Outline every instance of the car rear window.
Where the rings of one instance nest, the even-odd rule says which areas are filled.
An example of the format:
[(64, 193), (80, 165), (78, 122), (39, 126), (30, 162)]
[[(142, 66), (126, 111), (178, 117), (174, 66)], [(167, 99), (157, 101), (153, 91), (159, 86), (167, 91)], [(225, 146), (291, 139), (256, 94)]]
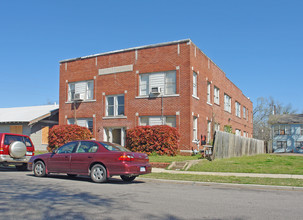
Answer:
[(120, 145), (112, 143), (108, 143), (100, 142), (107, 150), (112, 151), (120, 151), (127, 152), (131, 152), (131, 151), (127, 149)]
[(31, 142), (28, 137), (13, 135), (5, 135), (4, 143), (5, 145), (9, 145), (14, 142), (17, 141), (23, 142), (27, 147), (31, 147), (32, 146)]

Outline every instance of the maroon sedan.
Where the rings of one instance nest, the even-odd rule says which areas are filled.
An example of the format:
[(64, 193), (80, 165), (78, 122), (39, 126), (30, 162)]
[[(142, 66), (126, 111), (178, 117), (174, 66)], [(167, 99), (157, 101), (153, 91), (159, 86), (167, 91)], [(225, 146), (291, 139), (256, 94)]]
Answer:
[(110, 177), (120, 175), (123, 181), (130, 182), (134, 180), (137, 176), (151, 172), (151, 166), (149, 163), (149, 159), (147, 155), (143, 153), (138, 153), (132, 152), (118, 144), (88, 140), (89, 141), (76, 141), (70, 142), (62, 146), (52, 153), (37, 155), (33, 156), (28, 163), (28, 169), (34, 172), (35, 176), (42, 177), (52, 173), (65, 173), (69, 176), (84, 175), (89, 175), (93, 181), (98, 183), (105, 182)]

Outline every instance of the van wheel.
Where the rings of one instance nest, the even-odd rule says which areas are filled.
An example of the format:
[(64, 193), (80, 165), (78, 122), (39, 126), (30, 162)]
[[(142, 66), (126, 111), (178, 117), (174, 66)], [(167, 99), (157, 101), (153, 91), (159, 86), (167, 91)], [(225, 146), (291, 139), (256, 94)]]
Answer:
[(103, 183), (103, 182), (107, 181), (107, 172), (104, 166), (100, 164), (98, 164), (94, 165), (91, 169), (90, 176), (93, 182), (99, 183)]
[(46, 176), (46, 169), (45, 164), (41, 161), (37, 161), (34, 165), (34, 175), (38, 177), (42, 177)]
[(19, 171), (27, 171), (27, 164), (25, 163), (22, 165), (16, 165), (16, 169)]

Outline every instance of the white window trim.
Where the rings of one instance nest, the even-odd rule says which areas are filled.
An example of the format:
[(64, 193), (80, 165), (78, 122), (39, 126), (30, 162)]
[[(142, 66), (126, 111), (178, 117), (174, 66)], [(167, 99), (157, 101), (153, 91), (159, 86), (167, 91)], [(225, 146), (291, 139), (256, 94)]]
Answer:
[[(105, 109), (106, 117), (104, 118), (124, 118), (125, 116), (125, 98), (124, 94), (119, 94), (117, 95), (110, 95), (106, 96), (106, 104), (105, 108), (107, 109)], [(118, 115), (118, 97), (119, 97), (122, 96), (124, 97), (124, 114), (122, 115)], [(114, 99), (114, 106), (113, 104), (114, 110), (114, 115), (109, 115), (108, 112), (108, 99), (109, 97), (113, 97)]]
[[(95, 94), (94, 96), (94, 80), (85, 80), (87, 81), (83, 81), (69, 82), (68, 85), (68, 89), (67, 94), (68, 92), (67, 99), (66, 103), (73, 103), (74, 101), (74, 99), (72, 99), (72, 93), (70, 89), (70, 86), (73, 85), (76, 87), (76, 84), (79, 83), (85, 83), (86, 85), (86, 86), (84, 94), (84, 100), (81, 102), (86, 102), (97, 101), (94, 98)], [(89, 99), (88, 97), (89, 91), (88, 93), (89, 89), (88, 84), (89, 83), (91, 82), (93, 83), (92, 94), (92, 98)], [(74, 94), (76, 94), (76, 91), (74, 91)], [(81, 94), (83, 94), (82, 92)]]
[[(172, 96), (179, 95), (176, 92), (177, 88), (176, 81), (177, 73), (176, 75), (176, 70), (172, 70), (168, 71), (158, 72), (146, 73), (140, 74), (139, 79), (139, 96), (136, 97), (144, 97), (142, 98), (149, 97), (150, 95), (151, 88), (150, 83), (150, 76), (153, 74), (158, 74), (163, 73), (164, 75), (164, 82), (162, 82), (164, 86), (163, 91), (161, 91), (161, 95), (166, 96)], [(171, 74), (169, 73), (174, 73), (174, 87), (175, 93), (169, 94), (165, 94), (167, 86), (166, 81), (167, 74)], [(141, 94), (141, 77), (144, 75), (148, 75), (147, 90), (148, 94)]]
[(229, 95), (225, 94), (224, 95), (224, 110), (230, 113), (231, 113), (231, 97)]
[(220, 105), (220, 89), (218, 87), (214, 86), (214, 103), (218, 105)]
[[(175, 121), (175, 126), (174, 126), (176, 129), (176, 116), (174, 115), (167, 115), (163, 116), (163, 125), (167, 125), (167, 117), (174, 117)], [(148, 119), (147, 126), (151, 125), (150, 124), (150, 118), (153, 117), (159, 117), (161, 120), (161, 116), (144, 116), (140, 116), (139, 121), (139, 125), (142, 126), (143, 126), (141, 123), (141, 121), (142, 117), (147, 117)]]
[(208, 81), (207, 84), (207, 104), (213, 105), (211, 103), (211, 82)]

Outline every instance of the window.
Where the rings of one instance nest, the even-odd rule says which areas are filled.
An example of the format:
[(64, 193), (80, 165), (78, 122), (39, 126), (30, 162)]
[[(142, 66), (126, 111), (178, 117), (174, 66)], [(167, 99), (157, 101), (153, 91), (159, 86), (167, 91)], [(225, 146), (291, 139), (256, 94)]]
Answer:
[(246, 116), (246, 109), (243, 105), (243, 117), (245, 120)]
[(210, 143), (211, 135), (211, 121), (207, 121), (207, 142)]
[(193, 140), (197, 140), (197, 117), (194, 116), (193, 119)]
[(290, 125), (275, 125), (274, 128), (274, 134), (275, 136), (280, 135), (290, 135), (291, 133), (291, 129)]
[(197, 73), (195, 72), (193, 72), (193, 96), (197, 97)]
[(215, 123), (214, 126), (214, 130), (216, 131), (220, 131), (220, 124), (219, 123)]
[(77, 147), (78, 143), (79, 142), (70, 142), (72, 143), (68, 143), (64, 145), (58, 149), (57, 153), (61, 154), (66, 153), (72, 153), (76, 145)]
[(285, 141), (277, 141), (277, 150), (283, 149), (285, 152), (287, 147), (287, 142)]
[(211, 83), (209, 82), (207, 82), (207, 103), (211, 103)]
[(240, 103), (236, 102), (235, 105), (235, 109), (236, 115), (237, 117), (241, 117), (241, 107)]
[(176, 71), (168, 71), (164, 72), (150, 73), (144, 74), (140, 74), (140, 96), (146, 96), (150, 94), (151, 88), (156, 87), (160, 87), (164, 95), (169, 95), (176, 94)]
[(163, 123), (162, 121), (162, 117), (160, 116), (141, 116), (140, 119), (140, 124), (141, 126), (145, 126), (150, 125), (150, 126), (157, 125), (163, 125), (161, 124), (167, 125), (172, 127), (176, 127), (176, 117), (174, 116), (163, 116)]
[(79, 153), (95, 153), (98, 149), (98, 144), (97, 144), (93, 142), (87, 141), (81, 141), (81, 143), (78, 148), (76, 152)]
[(303, 135), (303, 125), (301, 125), (300, 128), (300, 134)]
[[(93, 134), (93, 118), (79, 118), (78, 120), (77, 118), (77, 122), (76, 124), (80, 126), (88, 128)], [(68, 124), (75, 124), (75, 119), (73, 118), (69, 119), (68, 120)]]
[(93, 80), (89, 80), (91, 81), (85, 81), (69, 83), (68, 86), (68, 101), (73, 101), (75, 98), (75, 94), (80, 94), (80, 97), (84, 99), (82, 100), (93, 100), (94, 88), (94, 84)]
[(219, 105), (220, 104), (220, 100), (219, 95), (220, 97), (220, 92), (219, 88), (215, 87), (214, 88), (214, 103)]
[(224, 94), (224, 110), (231, 113), (231, 97), (226, 94)]
[(114, 96), (107, 96), (106, 99), (106, 116), (110, 116), (115, 117), (120, 116), (124, 116), (124, 95), (116, 95)]
[(248, 137), (247, 134), (247, 132), (245, 131), (243, 131), (243, 137)]
[(295, 143), (295, 147), (296, 151), (298, 151), (303, 152), (303, 141), (296, 141)]
[(240, 137), (241, 133), (241, 130), (237, 129), (235, 131), (235, 135), (239, 135)]

